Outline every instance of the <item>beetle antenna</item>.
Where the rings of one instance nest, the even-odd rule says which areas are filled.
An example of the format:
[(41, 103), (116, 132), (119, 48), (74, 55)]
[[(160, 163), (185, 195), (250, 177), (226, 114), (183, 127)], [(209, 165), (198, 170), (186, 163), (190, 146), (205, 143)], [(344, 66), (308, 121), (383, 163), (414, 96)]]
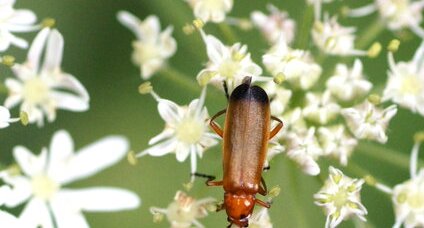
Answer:
[(228, 87), (226, 82), (224, 79), (223, 83), (223, 87), (225, 92), (225, 96), (226, 96), (228, 102), (229, 98)]
[(252, 79), (252, 77), (251, 76), (247, 76), (243, 78), (245, 79), (242, 80), (242, 84), (246, 84), (250, 86)]

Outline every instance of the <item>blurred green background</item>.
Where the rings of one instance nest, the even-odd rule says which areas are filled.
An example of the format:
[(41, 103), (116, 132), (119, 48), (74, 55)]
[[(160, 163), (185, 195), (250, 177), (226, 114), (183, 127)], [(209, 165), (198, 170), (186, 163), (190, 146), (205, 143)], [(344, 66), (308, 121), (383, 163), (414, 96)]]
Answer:
[[(13, 162), (12, 150), (15, 145), (23, 145), (36, 153), (49, 144), (52, 134), (59, 129), (66, 129), (72, 134), (77, 149), (110, 134), (124, 135), (131, 141), (131, 149), (138, 151), (147, 148), (147, 141), (163, 130), (164, 124), (157, 112), (156, 103), (152, 97), (138, 94), (137, 87), (142, 81), (139, 75), (139, 69), (130, 62), (132, 48), (131, 43), (135, 38), (131, 32), (116, 21), (116, 13), (120, 10), (128, 10), (142, 19), (151, 14), (159, 15), (162, 27), (172, 24), (178, 45), (177, 53), (169, 61), (170, 66), (183, 74), (182, 82), (175, 81), (165, 73), (158, 73), (151, 80), (156, 92), (162, 97), (171, 99), (179, 104), (187, 104), (201, 93), (194, 78), (207, 61), (204, 46), (198, 34), (187, 35), (182, 32), (183, 25), (193, 20), (192, 11), (183, 0), (37, 0), (17, 0), (16, 8), (27, 8), (33, 10), (40, 20), (47, 17), (56, 18), (58, 28), (65, 38), (63, 70), (76, 76), (87, 89), (91, 97), (90, 110), (81, 114), (59, 110), (57, 120), (40, 128), (34, 125), (25, 127), (15, 124), (1, 131), (0, 161), (7, 165)], [(115, 186), (129, 189), (136, 192), (142, 200), (142, 206), (137, 210), (114, 213), (85, 213), (91, 227), (170, 227), (166, 220), (158, 224), (153, 223), (149, 210), (150, 206), (167, 207), (177, 190), (183, 190), (182, 184), (189, 180), (190, 162), (178, 163), (172, 154), (162, 157), (143, 157), (137, 166), (132, 166), (125, 160), (93, 177), (73, 184), (68, 187)], [(350, 161), (350, 166), (341, 169), (354, 178), (368, 171), (377, 178), (392, 186), (409, 178), (408, 169), (409, 153), (412, 146), (412, 137), (415, 132), (424, 129), (423, 117), (400, 108), (397, 116), (393, 119), (388, 130), (389, 141), (385, 148), (368, 142), (359, 146)], [(271, 163), (271, 170), (265, 173), (264, 177), (269, 187), (279, 185), (283, 190), (275, 200), (270, 213), (274, 227), (324, 227), (325, 217), (320, 208), (313, 204), (313, 196), (322, 186), (317, 178), (304, 175), (286, 156), (277, 156)], [(362, 193), (363, 203), (369, 211), (367, 227), (390, 227), (394, 221), (393, 211), (389, 197), (368, 186), (364, 186)], [(248, 18), (252, 10), (266, 11), (266, 3), (272, 3), (284, 10), (300, 25), (307, 10), (304, 1), (236, 1), (230, 16)], [(218, 25), (207, 25), (205, 29), (208, 33), (216, 35), (229, 44), (234, 39), (248, 45), (255, 63), (261, 63), (261, 55), (269, 48), (257, 30), (247, 32), (234, 28), (234, 37), (227, 37)], [(387, 31), (381, 31), (377, 38), (384, 45), (396, 37), (402, 37), (401, 47), (395, 58), (399, 60), (410, 60), (420, 41), (408, 32), (397, 34)], [(386, 53), (384, 50), (377, 59), (363, 58), (365, 75), (381, 90), (388, 70)], [(220, 145), (206, 151), (203, 159), (199, 160), (198, 171), (222, 177)], [(198, 180), (189, 194), (199, 198), (211, 196), (221, 200), (223, 196), (223, 189), (205, 187), (203, 180)], [(206, 104), (211, 115), (226, 106), (225, 98), (218, 90), (210, 88)], [(357, 35), (366, 34), (368, 26), (379, 17), (374, 14), (360, 19), (341, 19), (341, 24), (359, 26)], [(207, 227), (223, 227), (227, 224), (225, 212), (211, 214), (200, 222)], [(323, 66), (325, 70), (323, 78), (330, 75), (336, 62), (351, 62), (352, 58), (332, 58), (326, 59)], [(352, 1), (333, 4), (324, 8), (334, 14), (344, 5), (355, 6), (364, 5), (372, 1)], [(27, 51), (11, 47), (7, 53), (16, 56), (18, 62), (24, 62)], [(319, 160), (325, 177), (329, 163), (341, 167), (330, 160)], [(361, 227), (365, 224), (350, 221), (342, 223), (341, 227)], [(11, 70), (0, 67), (1, 79), (12, 76)], [(308, 40), (308, 31), (304, 29), (296, 36), (304, 38)], [(29, 41), (34, 38), (35, 33), (22, 35)], [(18, 110), (13, 108), (12, 113), (17, 116)]]

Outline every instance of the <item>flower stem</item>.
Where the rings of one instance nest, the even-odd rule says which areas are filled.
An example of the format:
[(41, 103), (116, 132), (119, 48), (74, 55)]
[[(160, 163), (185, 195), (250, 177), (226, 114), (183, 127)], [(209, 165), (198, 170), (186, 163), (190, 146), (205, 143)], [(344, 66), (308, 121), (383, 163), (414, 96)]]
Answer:
[(366, 28), (363, 31), (358, 37), (357, 42), (357, 46), (356, 44), (357, 49), (366, 49), (379, 35), (384, 29), (385, 28), (383, 22), (378, 18), (373, 22)]
[(232, 28), (227, 24), (225, 23), (220, 23), (218, 26), (228, 43), (231, 44), (235, 43), (239, 40), (238, 39)]
[[(389, 149), (379, 145), (365, 142), (361, 142), (358, 146), (356, 151), (363, 154), (367, 156), (392, 165), (409, 170), (410, 164), (410, 158), (409, 156), (391, 149)], [(424, 162), (421, 160), (418, 161), (418, 166), (424, 166)]]
[(194, 92), (199, 92), (201, 88), (199, 88), (201, 87), (197, 84), (195, 79), (191, 80), (189, 76), (188, 76), (176, 69), (171, 66), (168, 66), (160, 70), (160, 73), (165, 77), (170, 80), (175, 82), (186, 89), (188, 89)]

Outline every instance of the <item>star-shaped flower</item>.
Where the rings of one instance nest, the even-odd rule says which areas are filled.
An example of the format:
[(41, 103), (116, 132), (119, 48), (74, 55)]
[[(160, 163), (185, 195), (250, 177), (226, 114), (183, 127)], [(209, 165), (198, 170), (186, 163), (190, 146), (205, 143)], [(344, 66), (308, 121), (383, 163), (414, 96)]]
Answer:
[(194, 12), (195, 17), (200, 19), (205, 22), (209, 22), (219, 23), (224, 21), (227, 13), (230, 12), (233, 6), (233, 0), (186, 0), (192, 8)]
[(413, 59), (408, 62), (403, 62), (395, 63), (392, 53), (388, 55), (390, 70), (388, 73), (388, 81), (385, 89), (383, 93), (383, 100), (391, 100), (402, 107), (407, 108), (413, 112), (417, 112), (424, 116), (424, 41), (415, 54)]
[[(0, 210), (0, 227), (14, 228), (18, 228), (22, 227), (26, 228), (16, 217), (6, 211)], [(11, 192), (11, 190), (9, 186), (8, 186), (5, 185), (0, 187), (0, 206), (2, 206), (9, 196)]]
[(314, 62), (309, 52), (307, 51), (295, 49), (291, 49), (287, 44), (283, 37), (279, 37), (281, 38), (274, 45), (262, 58), (263, 63), (268, 71), (275, 77), (281, 75), (292, 85), (296, 88), (299, 88), (304, 90), (308, 89), (314, 85), (319, 78), (321, 74), (322, 70), (320, 66)]
[(215, 84), (218, 88), (222, 88), (222, 82), (226, 81), (230, 93), (236, 86), (241, 84), (243, 79), (248, 75), (252, 77), (252, 81), (263, 80), (264, 77), (257, 77), (262, 73), (262, 69), (251, 60), (250, 53), (247, 52), (247, 46), (237, 43), (230, 47), (226, 46), (217, 38), (211, 35), (207, 35), (201, 30), (202, 37), (206, 45), (207, 53), (209, 60), (205, 68), (198, 73), (197, 78), (200, 84), (204, 85), (208, 83)]
[(198, 228), (203, 228), (204, 226), (197, 219), (205, 217), (208, 215), (208, 209), (215, 207), (216, 200), (210, 197), (197, 200), (194, 198), (189, 196), (185, 193), (181, 191), (178, 191), (175, 196), (173, 202), (169, 204), (167, 208), (160, 208), (154, 207), (150, 208), (151, 213), (159, 220), (161, 220), (164, 214), (171, 225), (171, 228), (189, 228), (193, 226), (193, 225)]
[[(9, 95), (5, 101), (5, 108), (11, 108), (21, 103), (20, 110), (28, 114), (30, 124), (35, 122), (41, 127), (44, 123), (44, 114), (49, 122), (55, 121), (57, 109), (63, 109), (73, 111), (86, 111), (89, 107), (89, 96), (86, 90), (83, 86), (75, 77), (70, 74), (63, 72), (60, 67), (62, 59), (64, 41), (62, 35), (55, 29), (44, 28), (36, 37), (32, 44), (27, 57), (27, 61), (23, 64), (15, 64), (12, 69), (17, 79), (7, 78), (5, 84), (9, 91)], [(40, 60), (44, 53), (44, 59), (42, 66)]]
[(360, 200), (360, 190), (365, 180), (359, 179), (353, 179), (346, 176), (339, 170), (330, 166), (329, 171), (329, 177), (320, 191), (314, 195), (315, 203), (319, 206), (323, 207), (327, 215), (325, 228), (334, 228), (344, 220), (348, 219), (349, 217), (356, 216), (364, 221), (366, 220), (364, 216), (367, 214), (367, 210), (362, 204)]
[(22, 172), (18, 175), (6, 171), (2, 172), (0, 176), (6, 184), (12, 186), (12, 191), (4, 202), (7, 207), (14, 207), (27, 202), (19, 218), (25, 224), (31, 227), (41, 227), (45, 228), (90, 227), (81, 212), (85, 211), (89, 212), (116, 211), (136, 208), (141, 204), (138, 196), (131, 191), (113, 187), (95, 187), (83, 189), (71, 189), (64, 186), (72, 182), (89, 177), (121, 160), (126, 154), (128, 147), (127, 139), (117, 136), (112, 136), (102, 139), (75, 152), (74, 151), (72, 137), (64, 130), (54, 133), (49, 149), (44, 148), (38, 156), (31, 153), (27, 148), (18, 145), (14, 149), (13, 154)]
[(377, 107), (369, 101), (366, 101), (356, 107), (343, 109), (341, 112), (347, 122), (349, 128), (356, 138), (361, 139), (366, 139), (375, 140), (381, 143), (386, 143), (388, 138), (385, 132), (390, 120), (392, 119), (397, 112), (397, 108), (395, 104), (388, 107), (383, 110)]
[(25, 48), (29, 45), (26, 41), (21, 38), (15, 36), (13, 33), (18, 32), (26, 32), (33, 31), (39, 27), (34, 25), (36, 21), (36, 15), (32, 11), (28, 10), (21, 9), (17, 10), (13, 8), (16, 0), (1, 0), (0, 3), (0, 53), (8, 49), (10, 45), (14, 45), (21, 48)]
[(165, 65), (167, 59), (168, 59), (177, 51), (177, 44), (174, 38), (172, 37), (173, 27), (169, 26), (162, 32), (158, 17), (154, 15), (149, 16), (143, 21), (142, 21), (132, 14), (126, 11), (120, 11), (117, 15), (119, 22), (132, 31), (136, 36), (137, 40), (133, 42), (133, 49), (132, 59), (135, 64), (140, 67), (140, 71), (142, 79), (149, 79), (156, 72)]
[(159, 114), (166, 123), (165, 128), (163, 132), (154, 137), (149, 141), (149, 145), (153, 145), (151, 147), (138, 153), (137, 158), (148, 154), (152, 156), (162, 156), (169, 153), (175, 153), (176, 159), (180, 162), (184, 162), (190, 155), (191, 165), (191, 172), (194, 174), (197, 168), (197, 156), (201, 157), (206, 149), (217, 144), (217, 136), (208, 131), (208, 113), (204, 104), (206, 93), (206, 86), (202, 91), (200, 98), (194, 100), (187, 106), (179, 106), (175, 103), (169, 100), (161, 98), (152, 91), (151, 93), (157, 101)]
[(355, 59), (354, 64), (352, 69), (349, 69), (347, 65), (343, 64), (338, 64), (336, 67), (335, 74), (327, 80), (326, 85), (328, 89), (334, 97), (342, 101), (351, 101), (355, 99), (360, 98), (368, 93), (372, 89), (372, 84), (364, 78), (362, 71), (363, 68), (362, 63), (359, 59)]
[(267, 7), (271, 15), (266, 15), (259, 11), (255, 11), (251, 13), (251, 19), (254, 25), (259, 28), (259, 29), (270, 44), (274, 44), (279, 40), (280, 36), (283, 36), (287, 43), (291, 43), (293, 41), (295, 34), (296, 25), (295, 21), (289, 18), (287, 13), (278, 9), (278, 8), (271, 4), (268, 4)]

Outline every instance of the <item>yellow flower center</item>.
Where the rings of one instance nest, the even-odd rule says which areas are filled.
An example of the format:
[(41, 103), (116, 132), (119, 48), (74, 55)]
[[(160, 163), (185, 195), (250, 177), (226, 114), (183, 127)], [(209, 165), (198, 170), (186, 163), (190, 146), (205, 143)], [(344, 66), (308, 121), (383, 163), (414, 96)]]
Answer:
[(227, 60), (220, 65), (219, 70), (219, 74), (226, 78), (233, 78), (237, 72), (240, 68), (240, 66), (239, 62), (236, 62), (232, 60)]
[(408, 205), (412, 208), (417, 209), (424, 208), (424, 192), (420, 192), (418, 191), (409, 195), (409, 196), (407, 200)]
[(343, 188), (342, 187), (339, 191), (332, 196), (332, 200), (334, 204), (335, 207), (339, 209), (340, 208), (344, 207), (349, 202), (348, 199), (348, 193), (347, 189)]
[(179, 124), (176, 129), (176, 136), (179, 141), (189, 144), (194, 144), (198, 142), (201, 138), (205, 129), (204, 128), (204, 123), (196, 119), (190, 118), (190, 117), (182, 120)]
[(155, 58), (159, 57), (159, 51), (157, 46), (152, 43), (151, 43), (134, 42), (133, 45), (134, 49), (133, 58), (134, 62), (140, 65), (141, 65)]
[(413, 95), (417, 95), (423, 90), (423, 86), (416, 75), (408, 75), (403, 78), (400, 90), (404, 95), (408, 94)]
[(32, 179), (32, 189), (34, 196), (47, 201), (50, 200), (59, 189), (60, 185), (53, 180), (47, 176), (43, 174), (35, 176)]
[(48, 99), (49, 92), (49, 88), (47, 84), (41, 79), (38, 77), (33, 77), (35, 78), (26, 81), (23, 88), (23, 96), (25, 101), (29, 103), (34, 105), (42, 103), (47, 99)]

